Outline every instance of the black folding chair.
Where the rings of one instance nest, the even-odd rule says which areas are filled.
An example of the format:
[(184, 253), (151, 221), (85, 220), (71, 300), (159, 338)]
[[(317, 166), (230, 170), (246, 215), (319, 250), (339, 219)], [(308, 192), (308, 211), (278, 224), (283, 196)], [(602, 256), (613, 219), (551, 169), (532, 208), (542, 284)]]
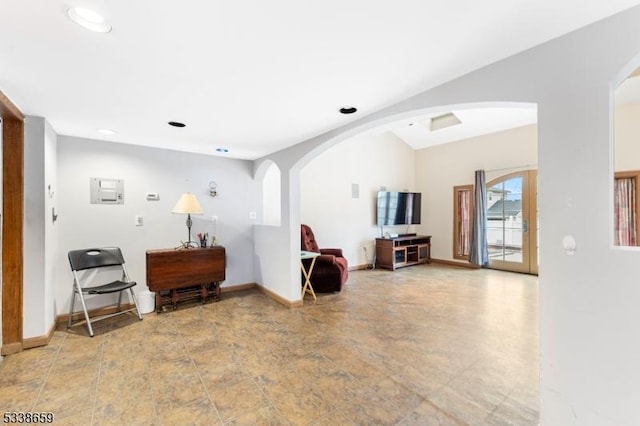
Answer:
[[(94, 336), (92, 325), (86, 305), (84, 294), (95, 295), (118, 293), (117, 312), (93, 317), (93, 321), (96, 321), (135, 311), (139, 319), (143, 320), (132, 287), (137, 284), (129, 278), (121, 250), (115, 246), (107, 248), (100, 248), (82, 249), (69, 251), (68, 256), (73, 276), (73, 289), (68, 321), (68, 329), (72, 326), (73, 309), (76, 295), (79, 297), (90, 336)], [(89, 285), (96, 277), (98, 270), (103, 268), (122, 269), (122, 279), (98, 285)], [(135, 307), (121, 311), (122, 293), (128, 290)]]

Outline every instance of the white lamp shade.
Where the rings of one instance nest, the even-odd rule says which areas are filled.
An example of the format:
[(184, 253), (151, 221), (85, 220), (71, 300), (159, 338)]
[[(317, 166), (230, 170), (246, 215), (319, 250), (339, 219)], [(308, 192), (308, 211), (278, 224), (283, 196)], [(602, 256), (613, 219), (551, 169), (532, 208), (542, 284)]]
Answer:
[(203, 211), (199, 202), (194, 194), (190, 193), (184, 193), (180, 198), (174, 207), (171, 213), (186, 214), (203, 214)]

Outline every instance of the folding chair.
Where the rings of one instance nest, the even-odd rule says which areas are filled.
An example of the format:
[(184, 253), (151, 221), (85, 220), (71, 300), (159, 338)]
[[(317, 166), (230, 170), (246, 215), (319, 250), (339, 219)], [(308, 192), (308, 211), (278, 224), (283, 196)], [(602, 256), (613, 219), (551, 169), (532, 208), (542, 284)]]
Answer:
[[(74, 311), (75, 295), (79, 297), (90, 336), (94, 337), (94, 334), (84, 298), (85, 294), (94, 295), (109, 294), (118, 292), (117, 312), (94, 317), (92, 321), (96, 321), (135, 311), (139, 319), (143, 320), (132, 287), (137, 284), (129, 278), (121, 250), (115, 246), (107, 248), (97, 248), (73, 250), (68, 252), (68, 256), (73, 276), (73, 289), (68, 321), (68, 328), (72, 327), (72, 318)], [(90, 281), (94, 280), (100, 269), (105, 268), (118, 269), (122, 270), (122, 278), (105, 284), (89, 286)], [(121, 311), (122, 292), (128, 290), (135, 307)]]

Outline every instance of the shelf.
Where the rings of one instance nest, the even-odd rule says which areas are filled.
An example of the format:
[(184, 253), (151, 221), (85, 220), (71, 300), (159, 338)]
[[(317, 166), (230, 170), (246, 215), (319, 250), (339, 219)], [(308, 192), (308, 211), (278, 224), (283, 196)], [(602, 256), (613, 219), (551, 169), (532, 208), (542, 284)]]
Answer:
[(408, 266), (430, 262), (430, 244), (431, 236), (412, 235), (402, 237), (386, 239), (382, 238), (376, 238), (376, 267), (385, 268), (394, 270), (400, 267)]

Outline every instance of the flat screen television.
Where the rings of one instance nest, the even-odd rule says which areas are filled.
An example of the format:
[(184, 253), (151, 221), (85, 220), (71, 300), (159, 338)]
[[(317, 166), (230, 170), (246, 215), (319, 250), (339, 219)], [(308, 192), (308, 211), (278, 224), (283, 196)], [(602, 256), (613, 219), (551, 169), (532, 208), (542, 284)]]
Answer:
[(421, 193), (404, 192), (379, 191), (377, 194), (377, 226), (421, 224)]

